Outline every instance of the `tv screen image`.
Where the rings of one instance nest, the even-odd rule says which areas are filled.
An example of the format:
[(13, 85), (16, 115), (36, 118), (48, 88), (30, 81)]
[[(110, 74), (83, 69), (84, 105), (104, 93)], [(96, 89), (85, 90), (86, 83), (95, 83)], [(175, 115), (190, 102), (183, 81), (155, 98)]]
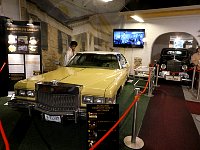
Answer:
[(145, 29), (114, 29), (113, 32), (113, 47), (117, 47), (132, 48), (142, 48), (144, 47), (144, 43), (143, 40), (145, 36)]

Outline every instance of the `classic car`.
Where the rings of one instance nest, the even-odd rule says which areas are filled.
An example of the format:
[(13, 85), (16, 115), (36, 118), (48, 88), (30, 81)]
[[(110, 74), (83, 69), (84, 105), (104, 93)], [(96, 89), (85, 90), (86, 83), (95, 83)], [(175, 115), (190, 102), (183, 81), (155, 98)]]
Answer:
[(52, 119), (58, 116), (65, 116), (69, 115), (74, 116), (76, 122), (77, 116), (84, 115), (86, 111), (86, 105), (95, 103), (98, 104), (115, 104), (117, 97), (120, 93), (124, 86), (129, 75), (129, 64), (126, 59), (121, 53), (117, 52), (91, 51), (85, 52), (79, 52), (71, 59), (66, 67), (60, 67), (56, 70), (52, 71), (19, 81), (14, 85), (14, 89), (15, 93), (11, 98), (8, 104), (13, 107), (24, 107), (30, 110), (32, 108), (44, 114), (46, 119)]
[(163, 78), (167, 80), (178, 81), (191, 81), (191, 70), (192, 64), (190, 63), (191, 57), (191, 53), (188, 49), (182, 48), (163, 48), (161, 52), (159, 62), (158, 60), (157, 65), (159, 65), (158, 77), (161, 78)]

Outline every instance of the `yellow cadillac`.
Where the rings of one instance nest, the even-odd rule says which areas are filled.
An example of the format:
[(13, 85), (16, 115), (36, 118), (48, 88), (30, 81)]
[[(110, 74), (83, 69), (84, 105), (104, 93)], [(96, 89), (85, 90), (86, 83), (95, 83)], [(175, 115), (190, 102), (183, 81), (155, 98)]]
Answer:
[(8, 104), (12, 107), (24, 107), (29, 109), (29, 113), (33, 109), (39, 111), (44, 115), (46, 120), (60, 121), (60, 116), (74, 116), (75, 122), (78, 116), (86, 113), (86, 104), (115, 104), (118, 96), (122, 90), (124, 86), (129, 75), (129, 64), (126, 59), (121, 53), (117, 52), (91, 51), (85, 52), (79, 52), (71, 59), (66, 67), (61, 67), (56, 70), (52, 71), (42, 74), (23, 80), (17, 82), (14, 87), (15, 93), (11, 98)]

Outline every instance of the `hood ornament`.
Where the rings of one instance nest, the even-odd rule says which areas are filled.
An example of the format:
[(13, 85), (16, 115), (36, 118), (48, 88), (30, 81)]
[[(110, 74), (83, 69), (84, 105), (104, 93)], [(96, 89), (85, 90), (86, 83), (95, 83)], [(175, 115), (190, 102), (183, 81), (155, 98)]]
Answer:
[(53, 80), (51, 81), (54, 86), (57, 86), (58, 85), (58, 81), (57, 80)]

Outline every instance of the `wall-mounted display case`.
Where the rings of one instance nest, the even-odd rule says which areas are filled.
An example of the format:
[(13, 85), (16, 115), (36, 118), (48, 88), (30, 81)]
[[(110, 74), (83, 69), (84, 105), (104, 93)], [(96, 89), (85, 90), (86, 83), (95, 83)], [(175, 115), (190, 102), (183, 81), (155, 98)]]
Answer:
[(41, 37), (40, 24), (39, 22), (35, 22), (31, 25), (27, 25), (29, 21), (12, 21), (12, 23), (6, 24), (5, 28), (6, 32), (6, 47), (8, 55), (9, 80), (9, 90), (12, 91), (14, 87), (14, 85), (17, 81), (28, 78), (34, 75), (34, 72), (41, 72), (41, 67), (42, 69), (41, 62)]

